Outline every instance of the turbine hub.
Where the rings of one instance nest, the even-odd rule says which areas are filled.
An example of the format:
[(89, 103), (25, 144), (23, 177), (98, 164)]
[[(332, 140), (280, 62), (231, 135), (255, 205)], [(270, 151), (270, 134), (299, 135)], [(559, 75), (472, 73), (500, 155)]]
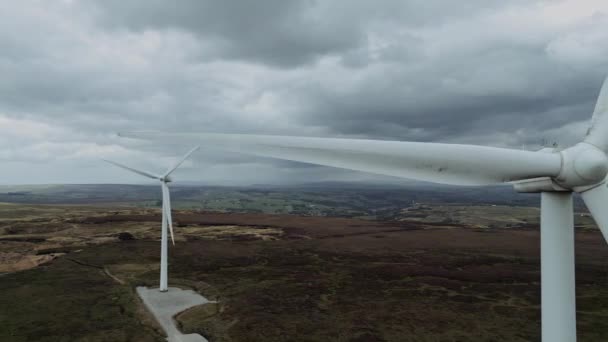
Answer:
[(556, 179), (557, 183), (567, 188), (571, 189), (578, 187), (592, 186), (603, 181), (608, 173), (608, 158), (605, 153), (593, 145), (586, 143), (580, 143), (561, 152), (562, 158), (562, 168)]
[(598, 150), (590, 150), (586, 150), (576, 157), (574, 164), (575, 171), (581, 178), (593, 182), (598, 182), (603, 180), (608, 172), (608, 162), (605, 154)]

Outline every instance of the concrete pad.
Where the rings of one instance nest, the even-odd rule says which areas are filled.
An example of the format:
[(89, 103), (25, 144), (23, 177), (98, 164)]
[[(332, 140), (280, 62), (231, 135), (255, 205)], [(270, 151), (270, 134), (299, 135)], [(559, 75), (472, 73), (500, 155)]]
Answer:
[(167, 292), (160, 292), (158, 288), (137, 287), (136, 291), (144, 303), (147, 308), (154, 316), (168, 336), (167, 341), (172, 342), (208, 342), (208, 340), (198, 334), (193, 334), (183, 335), (177, 328), (176, 323), (172, 318), (177, 314), (189, 308), (199, 305), (209, 303), (207, 299), (192, 290), (184, 290), (177, 288), (169, 287)]

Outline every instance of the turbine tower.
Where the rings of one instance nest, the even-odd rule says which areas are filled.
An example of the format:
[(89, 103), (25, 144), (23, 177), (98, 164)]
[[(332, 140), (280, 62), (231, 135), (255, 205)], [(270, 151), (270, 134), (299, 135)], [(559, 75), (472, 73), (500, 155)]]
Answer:
[(107, 162), (140, 175), (153, 179), (159, 180), (161, 185), (162, 197), (161, 252), (160, 281), (159, 291), (166, 292), (168, 289), (168, 242), (167, 225), (169, 228), (172, 242), (175, 246), (172, 221), (170, 197), (170, 193), (168, 183), (172, 182), (172, 178), (170, 178), (170, 174), (176, 170), (191, 154), (197, 150), (201, 146), (196, 146), (187, 153), (174, 165), (161, 175), (156, 175), (152, 173), (136, 169), (116, 162), (103, 159)]
[(591, 126), (582, 142), (566, 149), (546, 148), (536, 152), (530, 151), (469, 145), (388, 141), (232, 134), (194, 133), (151, 133), (135, 132), (119, 134), (126, 137), (159, 140), (178, 139), (202, 143), (229, 151), (343, 168), (380, 174), (452, 185), (487, 185), (501, 183), (511, 183), (518, 192), (530, 192), (541, 193), (541, 272), (542, 336), (544, 342), (576, 342), (576, 323), (574, 253), (574, 232), (572, 194), (579, 192), (607, 241), (608, 239), (608, 190), (605, 178), (608, 171), (608, 77), (600, 92), (593, 115)]

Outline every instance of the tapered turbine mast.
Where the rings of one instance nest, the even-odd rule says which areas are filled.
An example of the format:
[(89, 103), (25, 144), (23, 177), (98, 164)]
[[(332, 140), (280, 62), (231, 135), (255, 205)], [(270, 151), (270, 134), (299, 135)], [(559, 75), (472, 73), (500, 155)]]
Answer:
[(608, 241), (608, 190), (605, 179), (608, 171), (608, 79), (606, 79), (600, 93), (593, 115), (591, 127), (583, 141), (564, 150), (546, 149), (537, 152), (468, 145), (367, 140), (231, 134), (134, 132), (118, 134), (126, 137), (159, 140), (178, 139), (206, 144), (215, 148), (261, 156), (337, 167), (380, 174), (453, 185), (485, 185), (510, 182), (518, 192), (541, 192), (541, 246), (542, 334), (544, 342), (572, 342), (576, 340), (576, 324), (574, 258), (574, 235), (572, 193), (579, 192), (604, 236)]
[(167, 169), (165, 173), (161, 175), (157, 175), (144, 171), (139, 170), (116, 162), (103, 159), (107, 162), (122, 168), (146, 177), (159, 180), (161, 185), (162, 199), (161, 252), (160, 283), (159, 291), (164, 292), (168, 291), (168, 239), (167, 228), (168, 226), (173, 245), (175, 245), (172, 221), (170, 195), (168, 183), (173, 182), (169, 175), (176, 170), (191, 154), (197, 150), (201, 146), (196, 146), (187, 153), (174, 165)]

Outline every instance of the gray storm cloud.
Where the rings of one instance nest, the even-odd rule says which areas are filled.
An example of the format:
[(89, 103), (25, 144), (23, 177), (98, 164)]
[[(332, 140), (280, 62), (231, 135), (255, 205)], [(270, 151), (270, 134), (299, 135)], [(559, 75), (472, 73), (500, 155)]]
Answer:
[[(535, 148), (543, 139), (569, 145), (584, 135), (600, 84), (608, 71), (608, 4), (602, 1), (474, 1), (449, 5), (444, 1), (237, 1), (92, 1), (0, 2), (0, 157), (5, 169), (4, 183), (139, 181), (99, 163), (99, 157), (133, 161), (152, 168), (157, 162), (169, 162), (189, 146), (159, 146), (117, 138), (115, 131), (140, 130), (240, 132), (452, 142)], [(184, 179), (224, 183), (294, 182), (335, 179), (355, 179), (367, 176), (337, 170), (217, 153), (204, 148), (191, 167), (182, 171)]]

